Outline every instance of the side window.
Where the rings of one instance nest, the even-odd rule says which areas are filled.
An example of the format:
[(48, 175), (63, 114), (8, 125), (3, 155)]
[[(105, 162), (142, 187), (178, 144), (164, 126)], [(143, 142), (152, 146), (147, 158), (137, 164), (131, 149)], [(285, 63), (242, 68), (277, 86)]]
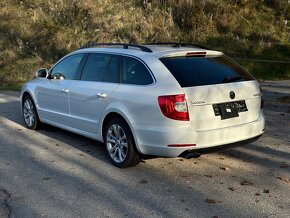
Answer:
[(73, 55), (66, 58), (57, 64), (51, 71), (50, 78), (53, 79), (59, 79), (72, 80), (74, 79), (77, 72), (77, 70), (82, 59), (84, 55), (85, 54), (75, 54), (77, 55)]
[(89, 56), (86, 62), (82, 73), (81, 80), (90, 81), (103, 81), (106, 70), (111, 58), (111, 55), (103, 54), (97, 54), (91, 53), (93, 54), (89, 54)]
[(122, 75), (121, 82), (127, 84), (147, 85), (153, 83), (153, 81), (152, 77), (150, 73), (144, 65), (139, 61), (133, 58), (127, 57), (123, 57)]
[(120, 56), (115, 55), (111, 55), (111, 58), (106, 69), (104, 80), (106, 82), (118, 83), (120, 82), (119, 65), (120, 60)]

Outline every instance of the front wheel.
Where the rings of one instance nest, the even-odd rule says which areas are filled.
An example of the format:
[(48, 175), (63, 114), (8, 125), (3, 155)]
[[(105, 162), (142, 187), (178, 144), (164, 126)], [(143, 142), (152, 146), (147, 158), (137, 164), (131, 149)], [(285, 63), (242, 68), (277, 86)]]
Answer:
[(27, 127), (28, 128), (34, 130), (38, 129), (40, 125), (40, 121), (37, 113), (36, 108), (32, 99), (30, 96), (25, 96), (23, 100), (22, 109), (23, 118), (25, 123)]
[(135, 144), (134, 139), (129, 127), (126, 122), (119, 118), (113, 118), (107, 125), (105, 131), (104, 139), (108, 154), (112, 163), (116, 166), (120, 168), (124, 168), (136, 165), (140, 162), (140, 158), (135, 149)]

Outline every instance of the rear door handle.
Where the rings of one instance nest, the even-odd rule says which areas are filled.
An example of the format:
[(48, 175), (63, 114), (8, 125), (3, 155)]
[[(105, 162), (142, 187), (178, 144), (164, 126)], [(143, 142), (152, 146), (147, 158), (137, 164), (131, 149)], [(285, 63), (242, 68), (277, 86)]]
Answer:
[(69, 93), (69, 89), (62, 89), (61, 91), (64, 93)]
[(97, 93), (97, 96), (101, 98), (106, 98), (107, 96), (107, 94), (105, 93)]

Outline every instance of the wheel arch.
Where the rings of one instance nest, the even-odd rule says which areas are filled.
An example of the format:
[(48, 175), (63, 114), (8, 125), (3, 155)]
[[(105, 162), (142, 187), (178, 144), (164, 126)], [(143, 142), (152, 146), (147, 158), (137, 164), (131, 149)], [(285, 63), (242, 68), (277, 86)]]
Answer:
[(119, 118), (123, 120), (128, 126), (129, 127), (134, 139), (136, 150), (137, 148), (138, 153), (141, 153), (141, 151), (139, 147), (138, 141), (133, 128), (132, 129), (132, 125), (129, 121), (128, 117), (124, 114), (119, 112), (114, 111), (110, 111), (112, 112), (109, 112), (105, 115), (101, 125), (101, 136), (104, 141), (104, 133), (106, 126), (110, 120), (112, 120), (114, 118)]
[(21, 100), (20, 105), (21, 103), (21, 108), (22, 110), (23, 102), (23, 101), (26, 96), (30, 96), (32, 99), (34, 103), (35, 104), (36, 104), (35, 100), (33, 96), (28, 90), (24, 90), (21, 96)]
[(22, 99), (20, 100), (24, 101), (23, 100), (26, 96), (30, 96), (31, 98), (31, 94), (27, 91), (24, 91), (22, 95)]
[(26, 96), (30, 96), (32, 99), (35, 106), (36, 110), (39, 116), (39, 112), (38, 103), (35, 98), (35, 97), (31, 92), (31, 90), (26, 89), (24, 90), (23, 90), (21, 95), (20, 98), (20, 102), (21, 112), (23, 109), (23, 101)]

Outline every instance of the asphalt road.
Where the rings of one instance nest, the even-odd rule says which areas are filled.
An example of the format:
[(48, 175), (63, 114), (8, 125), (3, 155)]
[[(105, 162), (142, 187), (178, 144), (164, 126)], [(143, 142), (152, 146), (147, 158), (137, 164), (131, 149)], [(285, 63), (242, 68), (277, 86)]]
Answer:
[(168, 158), (158, 158), (146, 160), (135, 167), (126, 169), (119, 169), (112, 166), (107, 157), (102, 144), (86, 138), (52, 127), (48, 126), (38, 131), (32, 131), (25, 128), (21, 116), (17, 92), (0, 92), (0, 217), (135, 217), (290, 217), (290, 86), (285, 86), (266, 84), (263, 88), (265, 92), (265, 112), (267, 120), (266, 132), (263, 137), (256, 142), (242, 147), (230, 149), (221, 153), (209, 154), (196, 159)]

